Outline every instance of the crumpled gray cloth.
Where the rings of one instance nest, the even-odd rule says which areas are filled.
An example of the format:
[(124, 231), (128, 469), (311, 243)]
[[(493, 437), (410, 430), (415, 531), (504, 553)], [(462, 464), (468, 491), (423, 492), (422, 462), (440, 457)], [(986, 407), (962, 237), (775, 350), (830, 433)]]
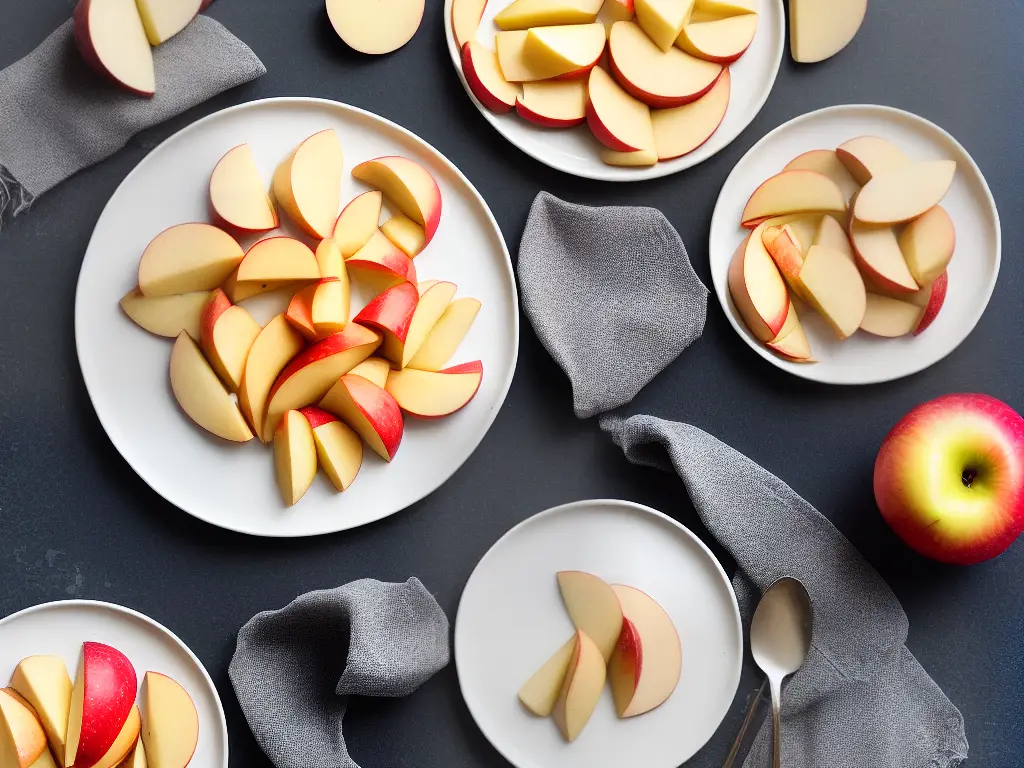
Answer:
[(236, 650), (229, 667), (229, 676), (250, 727), (260, 746), (277, 768), (357, 768), (346, 747), (341, 727), (349, 696), (402, 697), (412, 692), (449, 663), (449, 623), (441, 607), (418, 579), (412, 577), (404, 584), (362, 579), (334, 589), (314, 591), (300, 596), (283, 609), (258, 613), (239, 631)]
[(708, 291), (694, 272), (680, 236), (659, 210), (645, 207), (591, 207), (569, 203), (542, 191), (534, 200), (519, 250), (518, 269), (522, 305), (543, 345), (570, 378), (577, 417), (586, 418), (629, 402), (643, 387), (701, 335), (705, 321)]
[[(677, 472), (707, 530), (729, 551), (739, 566), (734, 585), (747, 626), (760, 593), (781, 576), (795, 576), (807, 586), (815, 611), (811, 652), (801, 669), (788, 681), (783, 702), (782, 763), (789, 768), (951, 768), (966, 759), (968, 748), (961, 715), (906, 647), (908, 618), (884, 580), (830, 522), (784, 482), (737, 451), (696, 427), (643, 415), (627, 418), (607, 414), (599, 423), (633, 463)], [(771, 721), (765, 718), (742, 765), (746, 768), (767, 768), (771, 763)], [(688, 765), (721, 767), (721, 757), (699, 754)]]
[(154, 49), (157, 92), (151, 99), (126, 93), (87, 66), (75, 46), (71, 19), (59, 27), (32, 52), (0, 72), (0, 218), (8, 208), (15, 214), (28, 206), (33, 199), (80, 170), (106, 158), (125, 145), (133, 135), (197, 105), (219, 93), (263, 75), (267, 71), (256, 55), (218, 22), (201, 14), (171, 40)]

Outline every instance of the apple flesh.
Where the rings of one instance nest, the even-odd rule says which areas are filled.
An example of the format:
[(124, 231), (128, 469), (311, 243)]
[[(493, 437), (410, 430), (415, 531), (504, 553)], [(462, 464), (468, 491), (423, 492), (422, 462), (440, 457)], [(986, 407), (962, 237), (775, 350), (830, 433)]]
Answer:
[(199, 347), (184, 330), (177, 338), (171, 352), (169, 371), (172, 391), (181, 408), (197, 425), (218, 436), (233, 442), (245, 442), (252, 439), (253, 435), (235, 401), (204, 357)]
[(0, 764), (5, 768), (48, 768), (54, 764), (47, 747), (46, 735), (42, 726), (29, 705), (17, 692), (10, 688), (2, 688), (0, 692)]
[(736, 61), (747, 51), (755, 36), (758, 25), (758, 14), (751, 13), (742, 15), (689, 22), (684, 26), (675, 43), (681, 49), (692, 55), (710, 62), (727, 65)]
[(920, 287), (911, 273), (900, 248), (897, 236), (892, 228), (867, 225), (855, 220), (851, 223), (850, 234), (858, 265), (865, 276), (875, 284), (889, 291), (907, 293), (917, 291)]
[(552, 712), (552, 717), (565, 739), (569, 742), (574, 741), (586, 725), (595, 709), (606, 679), (606, 663), (601, 651), (592, 639), (582, 630), (578, 630), (573, 652), (562, 686)]
[(843, 143), (836, 150), (837, 157), (859, 185), (865, 185), (876, 175), (908, 165), (912, 162), (898, 147), (883, 138), (874, 136), (861, 136)]
[(918, 283), (923, 285), (932, 282), (945, 272), (946, 268), (954, 253), (956, 238), (954, 224), (946, 211), (940, 206), (936, 206), (912, 221), (904, 228), (899, 237), (899, 247), (911, 274)]
[[(612, 166), (629, 167), (648, 167), (657, 164), (659, 157), (655, 148), (626, 152), (621, 152), (602, 146), (598, 151), (600, 159), (605, 163)], [(656, 114), (651, 114), (653, 119)]]
[(911, 334), (918, 326), (924, 309), (911, 303), (894, 298), (868, 292), (866, 299), (866, 310), (860, 326), (861, 330), (880, 337), (893, 338)]
[(581, 571), (562, 571), (557, 574), (557, 581), (564, 604), (576, 628), (585, 633), (596, 645), (603, 661), (609, 661), (616, 646), (622, 628), (623, 620), (622, 608), (614, 591), (607, 583), (595, 575)]
[(578, 637), (578, 632), (557, 650), (527, 681), (518, 692), (518, 698), (529, 711), (540, 717), (547, 717), (551, 715), (559, 696), (571, 661), (574, 655)]
[(118, 768), (149, 768), (149, 764), (142, 739), (139, 738), (132, 749)]
[(748, 201), (741, 216), (741, 222), (744, 227), (751, 228), (765, 218), (796, 213), (825, 212), (846, 213), (848, 201), (836, 183), (822, 173), (806, 170), (788, 170), (768, 179), (755, 190)]
[[(312, 342), (324, 337), (319, 332), (313, 320), (313, 303), (321, 281), (301, 289), (294, 294), (286, 309), (285, 316), (288, 322), (308, 341)], [(321, 282), (328, 282), (324, 278)]]
[[(790, 224), (781, 225), (765, 226), (761, 236), (762, 244), (771, 257), (783, 278), (796, 295), (806, 300), (806, 291), (800, 279), (800, 272), (804, 262), (804, 255), (808, 249), (804, 247), (799, 238)], [(784, 326), (778, 333), (784, 333)]]
[(694, 102), (673, 108), (656, 110), (651, 113), (657, 159), (668, 160), (683, 156), (699, 148), (717, 131), (728, 109), (731, 93), (731, 76), (729, 70), (725, 69), (709, 91)]
[(443, 417), (458, 411), (470, 402), (477, 393), (483, 377), (483, 367), (481, 361), (472, 361), (435, 372), (423, 371), (409, 368), (390, 372), (385, 388), (393, 397), (403, 411), (419, 418), (430, 419)]
[(301, 241), (290, 237), (276, 236), (259, 241), (250, 247), (237, 269), (223, 287), (226, 294), (236, 303), (250, 297), (286, 286), (298, 281), (317, 280), (320, 276), (320, 269), (313, 251)]
[(840, 159), (836, 151), (820, 149), (803, 153), (792, 160), (783, 169), (784, 171), (793, 170), (806, 170), (818, 172), (830, 178), (839, 188), (844, 196), (849, 200), (859, 191), (861, 185), (855, 179)]
[(421, 24), (425, 7), (425, 0), (377, 0), (370, 6), (348, 0), (327, 0), (326, 5), (329, 18), (336, 33), (350, 48), (361, 53), (377, 55), (390, 53), (402, 47), (411, 40)]
[(338, 491), (344, 491), (353, 483), (361, 466), (362, 458), (362, 442), (357, 434), (349, 427), (332, 414), (315, 406), (308, 406), (299, 410), (311, 426), (316, 452), (316, 458)]
[(588, 98), (586, 112), (588, 125), (596, 138), (609, 149), (624, 152), (653, 149), (655, 140), (649, 107), (626, 92), (602, 68), (596, 67), (591, 70), (588, 82)]
[(466, 43), (475, 38), (481, 22), (482, 16), (487, 4), (487, 0), (453, 0), (450, 18), (451, 29), (457, 46), (461, 49)]
[(524, 119), (545, 127), (556, 128), (567, 128), (582, 124), (586, 118), (587, 84), (583, 79), (562, 80), (552, 80), (522, 84), (522, 93), (517, 99), (515, 106), (518, 115)]
[(956, 161), (938, 160), (917, 163), (887, 171), (874, 176), (863, 188), (857, 197), (853, 212), (856, 219), (867, 224), (881, 224), (890, 225), (905, 222), (920, 216), (933, 207), (937, 206), (951, 186), (956, 169)]
[(403, 213), (424, 228), (426, 245), (433, 238), (439, 225), (442, 209), (442, 199), (440, 190), (434, 178), (424, 167), (409, 159), (397, 156), (387, 156), (364, 162), (355, 167), (352, 172), (353, 177), (383, 192), (384, 196)]
[(128, 718), (135, 703), (137, 687), (137, 677), (131, 662), (117, 649), (101, 643), (88, 641), (83, 644), (70, 705), (64, 764), (78, 768), (92, 768), (107, 752), (114, 743)]
[(478, 300), (469, 297), (454, 300), (447, 308), (410, 361), (407, 367), (430, 371), (436, 371), (442, 369), (452, 357), (471, 327), (482, 305)]
[(554, 76), (594, 66), (601, 56), (605, 48), (607, 37), (604, 25), (599, 23), (537, 27), (529, 29), (524, 47), (524, 55), (531, 59), (536, 66)]
[(528, 55), (527, 48), (528, 30), (515, 30), (498, 32), (495, 39), (496, 50), (500, 69), (505, 79), (511, 83), (545, 80), (551, 78), (568, 79), (585, 76), (596, 65), (598, 58), (589, 65), (579, 69), (575, 69), (567, 65), (561, 68), (555, 69), (544, 65)]
[(808, 300), (833, 329), (840, 339), (849, 338), (860, 326), (866, 312), (866, 292), (863, 280), (854, 263), (837, 250), (814, 244), (808, 251), (798, 277), (806, 292)]
[(882, 443), (874, 468), (874, 495), (883, 518), (910, 547), (930, 558), (949, 563), (967, 565), (984, 561), (1003, 553), (1024, 529), (1024, 420), (1013, 408), (994, 398), (979, 394), (950, 394), (917, 406), (899, 421)]
[(233, 305), (221, 289), (214, 289), (202, 313), (200, 346), (208, 361), (222, 381), (232, 392), (237, 391), (240, 386), (249, 351), (262, 328), (244, 307)]
[(766, 346), (790, 362), (811, 363), (815, 362), (812, 357), (811, 349), (797, 312), (795, 304), (791, 303), (787, 318), (778, 335), (773, 339), (766, 343)]
[(417, 289), (412, 283), (404, 282), (385, 291), (372, 300), (355, 316), (354, 321), (381, 333), (383, 338), (381, 354), (397, 367), (401, 367), (403, 363), (405, 345), (420, 297)]
[(738, 247), (731, 260), (728, 275), (729, 290), (734, 304), (744, 323), (754, 336), (764, 343), (776, 337), (784, 325), (789, 309), (790, 301), (786, 286), (774, 262), (763, 244), (762, 235), (767, 226), (766, 222), (751, 233)]
[(332, 236), (340, 203), (340, 187), (343, 164), (343, 154), (341, 144), (333, 128), (315, 133), (303, 141), (277, 168), (273, 177), (273, 193), (275, 198), (291, 219), (309, 235), (322, 239)]
[(279, 224), (277, 213), (257, 168), (251, 148), (248, 144), (242, 144), (228, 151), (216, 165), (210, 179), (209, 190), (210, 207), (216, 219), (230, 227), (246, 232), (259, 232), (276, 228)]
[(255, 433), (262, 438), (265, 407), (268, 394), (275, 380), (290, 360), (300, 352), (304, 345), (302, 338), (290, 325), (284, 314), (278, 314), (260, 332), (250, 349), (238, 394), (238, 401), (242, 411)]
[(200, 316), (211, 294), (206, 291), (197, 291), (181, 294), (157, 297), (146, 297), (135, 287), (120, 300), (120, 306), (127, 316), (140, 327), (158, 336), (174, 338), (184, 330), (195, 339), (200, 336)]
[(408, 256), (412, 259), (422, 251), (426, 243), (425, 232), (421, 226), (399, 212), (387, 220), (380, 228), (381, 233)]
[(319, 407), (338, 416), (350, 427), (383, 459), (388, 462), (392, 461), (400, 446), (404, 430), (404, 423), (399, 406), (390, 393), (360, 375), (347, 374), (341, 377), (319, 403)]
[[(852, 242), (841, 224), (833, 216), (827, 215), (821, 217), (810, 243), (814, 245), (822, 245), (838, 251), (852, 261), (856, 258)], [(791, 228), (795, 231), (802, 222), (798, 220), (791, 223)]]
[(475, 40), (469, 40), (462, 46), (461, 53), (463, 71), (470, 89), (475, 97), (488, 109), (499, 114), (506, 113), (512, 110), (516, 103), (520, 90), (517, 84), (511, 83), (504, 76), (496, 53)]
[(276, 479), (284, 503), (288, 506), (292, 506), (300, 500), (314, 480), (317, 467), (317, 455), (313, 432), (310, 423), (304, 415), (297, 410), (289, 410), (283, 415), (274, 433), (274, 458)]
[(202, 7), (202, 0), (135, 0), (149, 43), (155, 47), (161, 45), (186, 27), (200, 11)]
[(389, 343), (394, 337), (386, 333), (383, 348), (384, 357), (392, 360), (399, 369), (407, 367), (450, 304), (458, 287), (453, 283), (439, 280), (420, 294), (417, 302), (404, 340), (399, 346), (389, 347)]
[(118, 734), (114, 742), (101, 759), (92, 768), (119, 768), (122, 762), (129, 754), (139, 739), (141, 728), (141, 716), (137, 706), (133, 705), (127, 719)]
[(78, 0), (73, 13), (73, 27), (75, 42), (85, 62), (92, 68), (122, 88), (134, 94), (149, 97), (154, 95), (156, 87), (153, 54), (135, 0)]
[(791, 51), (794, 61), (801, 63), (819, 62), (835, 55), (848, 45), (859, 30), (866, 13), (867, 0), (844, 0), (840, 2), (822, 2), (818, 0), (791, 0), (789, 9)]
[(662, 51), (668, 51), (679, 36), (693, 9), (694, 0), (635, 0), (634, 4), (636, 19), (641, 28)]
[(140, 260), (138, 274), (139, 291), (146, 297), (161, 297), (197, 291), (208, 291), (219, 286), (239, 265), (245, 255), (241, 247), (230, 235), (211, 225), (199, 223), (187, 223), (171, 227), (158, 234), (147, 246)]
[(591, 23), (595, 21), (603, 0), (516, 0), (495, 16), (494, 22), (501, 30), (524, 30), (534, 27)]
[(378, 190), (371, 190), (357, 196), (347, 204), (337, 218), (333, 231), (333, 238), (345, 259), (350, 257), (365, 245), (377, 230), (384, 195)]
[(199, 739), (199, 719), (194, 703), (185, 689), (173, 679), (157, 672), (150, 671), (145, 674), (143, 694), (143, 707), (145, 715), (145, 725), (141, 735), (149, 765), (153, 768), (186, 768), (193, 756)]
[(944, 272), (930, 287), (923, 289), (921, 293), (927, 295), (927, 301), (924, 305), (924, 312), (918, 325), (914, 332), (915, 336), (920, 334), (932, 324), (944, 304), (948, 286), (948, 275)]
[(11, 688), (26, 700), (38, 716), (57, 761), (63, 763), (73, 685), (64, 661), (61, 657), (49, 655), (38, 655), (25, 658), (17, 665), (10, 682)]
[(376, 356), (372, 356), (353, 368), (349, 373), (351, 375), (359, 375), (381, 388), (385, 386), (389, 374), (391, 370), (391, 365), (386, 359)]

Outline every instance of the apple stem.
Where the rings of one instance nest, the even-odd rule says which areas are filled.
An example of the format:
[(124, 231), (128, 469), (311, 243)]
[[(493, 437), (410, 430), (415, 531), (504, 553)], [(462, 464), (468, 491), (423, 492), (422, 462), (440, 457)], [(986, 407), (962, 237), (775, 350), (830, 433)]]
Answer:
[(975, 469), (971, 468), (963, 469), (962, 476), (962, 482), (965, 487), (970, 488), (978, 473)]

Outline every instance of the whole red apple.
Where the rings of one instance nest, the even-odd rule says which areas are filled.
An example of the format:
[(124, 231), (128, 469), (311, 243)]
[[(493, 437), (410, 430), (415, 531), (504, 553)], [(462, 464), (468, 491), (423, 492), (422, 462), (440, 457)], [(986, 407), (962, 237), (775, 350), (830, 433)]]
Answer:
[(897, 534), (917, 552), (943, 562), (966, 565), (985, 561), (1004, 552), (1024, 529), (1024, 420), (1016, 411), (995, 398), (978, 394), (951, 394), (915, 407), (889, 432), (880, 449), (874, 468), (874, 495), (882, 515)]

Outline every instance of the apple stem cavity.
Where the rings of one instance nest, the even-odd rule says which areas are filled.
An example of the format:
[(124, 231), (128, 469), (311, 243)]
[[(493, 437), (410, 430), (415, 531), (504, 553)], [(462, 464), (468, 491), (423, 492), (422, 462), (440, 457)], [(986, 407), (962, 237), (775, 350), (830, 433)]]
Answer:
[(969, 489), (971, 488), (974, 481), (978, 475), (978, 470), (971, 468), (967, 468), (963, 470), (961, 479), (964, 486)]

